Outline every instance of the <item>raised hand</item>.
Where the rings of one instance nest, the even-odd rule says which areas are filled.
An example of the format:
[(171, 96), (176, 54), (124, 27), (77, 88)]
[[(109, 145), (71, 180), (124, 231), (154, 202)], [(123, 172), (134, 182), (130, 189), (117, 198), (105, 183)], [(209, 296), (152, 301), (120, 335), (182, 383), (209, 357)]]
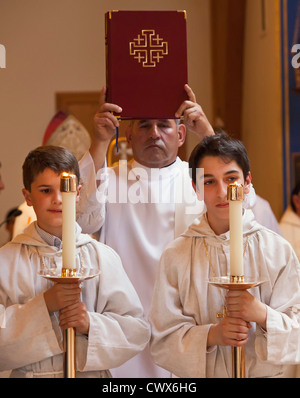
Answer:
[(188, 96), (188, 100), (184, 101), (180, 106), (174, 116), (178, 118), (183, 116), (183, 121), (186, 127), (189, 131), (193, 132), (198, 135), (201, 140), (207, 135), (213, 135), (214, 131), (202, 109), (200, 105), (196, 101), (196, 97), (194, 93), (187, 83), (184, 87), (186, 91)]

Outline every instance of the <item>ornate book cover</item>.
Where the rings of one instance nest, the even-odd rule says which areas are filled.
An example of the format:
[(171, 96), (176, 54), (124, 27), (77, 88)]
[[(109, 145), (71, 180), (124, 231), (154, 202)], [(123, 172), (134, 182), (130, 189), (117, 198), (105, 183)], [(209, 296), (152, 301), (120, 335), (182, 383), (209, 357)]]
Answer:
[(159, 119), (174, 118), (176, 112), (180, 105), (187, 97), (184, 86), (188, 82), (187, 59), (186, 11), (110, 11), (105, 14), (106, 22), (106, 69), (107, 101), (121, 106), (123, 110), (120, 115), (122, 119)]

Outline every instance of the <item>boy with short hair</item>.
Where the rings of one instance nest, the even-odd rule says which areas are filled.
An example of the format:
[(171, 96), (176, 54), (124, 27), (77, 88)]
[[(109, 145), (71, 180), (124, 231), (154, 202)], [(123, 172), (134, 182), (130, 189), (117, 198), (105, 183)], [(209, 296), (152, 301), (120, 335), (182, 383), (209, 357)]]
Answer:
[[(197, 188), (197, 182), (204, 184), (204, 199), (207, 211), (189, 227), (187, 231), (167, 247), (162, 256), (151, 308), (150, 322), (152, 326), (151, 351), (154, 361), (179, 377), (231, 377), (231, 346), (245, 346), (245, 369), (246, 377), (281, 377), (287, 369), (287, 364), (300, 363), (300, 295), (299, 264), (296, 256), (288, 242), (278, 235), (257, 223), (251, 211), (243, 209), (244, 276), (264, 283), (247, 291), (227, 291), (208, 284), (209, 278), (230, 275), (229, 204), (227, 198), (227, 186), (236, 181), (243, 184), (245, 194), (249, 191), (251, 180), (249, 161), (246, 150), (242, 143), (222, 133), (204, 139), (192, 152), (189, 163), (192, 174), (193, 185), (198, 195), (202, 195)], [(224, 304), (226, 307), (226, 317), (220, 318)]]
[[(5, 321), (0, 328), (0, 370), (13, 369), (10, 377), (63, 377), (62, 344), (62, 330), (71, 327), (76, 328), (76, 377), (110, 377), (109, 369), (120, 365), (141, 351), (149, 341), (149, 327), (143, 316), (143, 310), (138, 297), (122, 266), (120, 258), (111, 248), (94, 240), (88, 235), (82, 234), (80, 228), (76, 223), (76, 256), (82, 267), (95, 268), (95, 263), (100, 265), (100, 275), (81, 283), (65, 284), (54, 284), (38, 275), (42, 265), (61, 267), (62, 261), (62, 202), (60, 188), (61, 173), (65, 171), (76, 175), (78, 184), (80, 179), (77, 159), (71, 152), (62, 147), (44, 146), (29, 152), (23, 166), (24, 196), (29, 206), (33, 206), (37, 216), (37, 221), (33, 223), (12, 241), (0, 249), (0, 304), (5, 307)], [(77, 195), (78, 200), (80, 189), (79, 185)]]

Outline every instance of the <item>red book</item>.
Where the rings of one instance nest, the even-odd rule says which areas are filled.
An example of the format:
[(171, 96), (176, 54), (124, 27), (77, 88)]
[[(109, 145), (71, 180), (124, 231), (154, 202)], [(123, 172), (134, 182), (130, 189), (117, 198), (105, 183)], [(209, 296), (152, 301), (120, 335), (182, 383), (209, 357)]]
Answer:
[(186, 15), (185, 11), (113, 11), (105, 13), (106, 23), (106, 68), (107, 102), (119, 105), (122, 109), (121, 119), (166, 119), (175, 118), (175, 113), (183, 101), (188, 99), (183, 85), (188, 83), (187, 64)]

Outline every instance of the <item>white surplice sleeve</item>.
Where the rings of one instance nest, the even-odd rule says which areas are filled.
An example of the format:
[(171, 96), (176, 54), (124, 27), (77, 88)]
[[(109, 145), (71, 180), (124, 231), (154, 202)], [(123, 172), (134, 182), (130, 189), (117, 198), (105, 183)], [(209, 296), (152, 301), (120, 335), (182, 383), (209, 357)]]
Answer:
[[(206, 371), (207, 339), (211, 324), (198, 325), (194, 317), (188, 314), (188, 310), (183, 310), (181, 302), (182, 302), (179, 292), (178, 269), (175, 263), (181, 262), (180, 260), (176, 261), (176, 257), (184, 258), (178, 253), (174, 254), (171, 250), (166, 250), (163, 254), (161, 259), (158, 276), (156, 281), (150, 315), (150, 321), (152, 329), (152, 334), (150, 346), (153, 359), (158, 365), (168, 370), (179, 377), (206, 377)], [(186, 255), (185, 261), (189, 263), (189, 255)], [(185, 267), (184, 261), (180, 264)]]
[(281, 247), (281, 251), (286, 251), (287, 264), (281, 270), (272, 288), (271, 296), (267, 308), (267, 331), (258, 328), (255, 346), (256, 352), (259, 358), (264, 361), (268, 361), (277, 364), (291, 364), (300, 363), (300, 267), (296, 256), (288, 244)]
[[(86, 297), (84, 300), (86, 304), (90, 320), (90, 325), (88, 337), (81, 347), (83, 355), (79, 355), (77, 365), (79, 371), (102, 370), (119, 366), (139, 352), (143, 350), (150, 338), (150, 330), (148, 322), (144, 318), (143, 313), (143, 309), (138, 296), (124, 270), (119, 257), (116, 252), (107, 246), (98, 243), (101, 268), (101, 273), (99, 276), (99, 281), (93, 280), (84, 282), (84, 286)], [(97, 290), (91, 286), (95, 283), (99, 283), (97, 296), (91, 296), (90, 292)]]
[[(80, 193), (80, 199), (77, 208), (77, 221), (84, 233), (94, 233), (100, 230), (104, 222), (105, 214), (106, 191), (108, 183), (108, 176), (106, 167), (101, 170), (96, 174), (93, 159), (88, 151), (79, 162), (82, 187)], [(99, 182), (99, 186), (97, 188), (97, 182)]]
[[(39, 295), (31, 299), (24, 304), (16, 304), (8, 306), (6, 308), (0, 329), (0, 370), (8, 370), (22, 367), (28, 364), (38, 362), (58, 354), (62, 353), (55, 331), (51, 322), (58, 324), (53, 315), (52, 322), (48, 311), (44, 300), (43, 293)], [(0, 302), (4, 307), (8, 304), (4, 293), (0, 286)]]

